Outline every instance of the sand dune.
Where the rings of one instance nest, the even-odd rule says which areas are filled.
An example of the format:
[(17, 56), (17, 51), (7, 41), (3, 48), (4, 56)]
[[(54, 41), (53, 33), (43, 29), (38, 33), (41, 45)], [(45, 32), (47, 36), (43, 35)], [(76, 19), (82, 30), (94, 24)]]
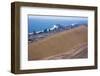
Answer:
[(78, 45), (83, 45), (81, 44), (87, 43), (87, 31), (88, 31), (86, 26), (81, 26), (73, 29), (58, 33), (52, 36), (46, 38), (35, 43), (33, 43), (29, 44), (28, 49), (28, 59), (31, 60), (37, 60), (49, 57), (54, 55), (58, 55), (64, 53), (69, 52), (69, 50), (70, 50), (74, 47)]
[(69, 50), (66, 52), (59, 54), (48, 57), (42, 59), (45, 60), (49, 60), (54, 59), (52, 60), (63, 59), (69, 59), (82, 58), (87, 58), (88, 57), (88, 53), (87, 49), (88, 51), (87, 44), (88, 43), (83, 43), (85, 44), (81, 44), (74, 47), (70, 50)]

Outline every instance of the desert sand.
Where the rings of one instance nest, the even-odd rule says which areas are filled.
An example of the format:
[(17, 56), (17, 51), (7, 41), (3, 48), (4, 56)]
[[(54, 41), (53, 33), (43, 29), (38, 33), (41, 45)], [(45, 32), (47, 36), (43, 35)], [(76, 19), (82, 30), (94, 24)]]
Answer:
[(88, 33), (87, 27), (82, 25), (82, 26), (77, 27), (70, 30), (67, 30), (63, 32), (58, 33), (52, 36), (46, 37), (48, 38), (44, 38), (44, 39), (34, 43), (29, 44), (28, 47), (28, 60), (34, 60), (49, 59), (64, 59), (71, 58), (69, 59), (74, 58), (86, 58), (87, 56), (87, 38), (88, 40), (87, 35), (87, 31)]

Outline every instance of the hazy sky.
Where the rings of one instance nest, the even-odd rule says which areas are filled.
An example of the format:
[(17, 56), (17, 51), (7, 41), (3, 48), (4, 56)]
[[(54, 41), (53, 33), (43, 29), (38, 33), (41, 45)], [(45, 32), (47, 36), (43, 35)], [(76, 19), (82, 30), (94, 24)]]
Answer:
[(67, 16), (44, 16), (40, 15), (42, 16), (30, 15), (28, 17), (28, 29), (29, 31), (27, 32), (32, 32), (33, 30), (36, 31), (41, 31), (43, 29), (49, 28), (56, 24), (60, 24), (64, 26), (65, 26), (75, 23), (88, 23), (88, 18), (86, 17), (73, 17), (69, 16), (71, 17)]

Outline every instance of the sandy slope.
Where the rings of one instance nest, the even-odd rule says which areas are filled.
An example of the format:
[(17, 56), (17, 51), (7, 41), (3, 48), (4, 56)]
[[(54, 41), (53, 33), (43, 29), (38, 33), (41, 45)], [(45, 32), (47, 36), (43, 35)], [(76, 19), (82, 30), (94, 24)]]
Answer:
[(82, 43), (87, 43), (87, 27), (85, 26), (81, 26), (67, 31), (61, 32), (52, 36), (46, 38), (35, 43), (33, 43), (29, 44), (28, 49), (28, 56), (29, 60), (33, 60), (34, 58), (34, 60), (41, 59), (55, 55), (67, 52), (69, 52), (69, 50), (70, 50), (77, 45), (84, 44)]
[(83, 43), (85, 44), (81, 44), (74, 47), (70, 50), (69, 50), (66, 52), (59, 54), (48, 57), (42, 59), (48, 60), (55, 59), (53, 60), (60, 59), (69, 59), (82, 58), (87, 58), (88, 56), (88, 52), (87, 43)]

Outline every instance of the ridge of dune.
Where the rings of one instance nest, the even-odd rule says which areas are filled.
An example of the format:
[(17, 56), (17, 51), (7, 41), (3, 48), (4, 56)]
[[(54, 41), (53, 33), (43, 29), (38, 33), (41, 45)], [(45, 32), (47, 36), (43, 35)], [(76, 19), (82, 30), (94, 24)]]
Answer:
[(62, 53), (67, 52), (69, 50), (71, 50), (74, 46), (84, 43), (88, 42), (87, 41), (87, 31), (88, 31), (86, 26), (78, 26), (80, 27), (73, 28), (73, 29), (61, 32), (54, 35), (46, 38), (35, 43), (31, 43), (28, 47), (28, 56), (29, 60), (37, 60), (47, 57)]

